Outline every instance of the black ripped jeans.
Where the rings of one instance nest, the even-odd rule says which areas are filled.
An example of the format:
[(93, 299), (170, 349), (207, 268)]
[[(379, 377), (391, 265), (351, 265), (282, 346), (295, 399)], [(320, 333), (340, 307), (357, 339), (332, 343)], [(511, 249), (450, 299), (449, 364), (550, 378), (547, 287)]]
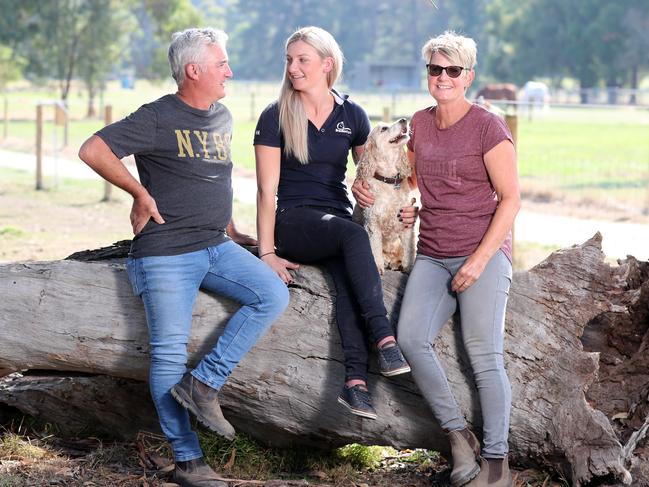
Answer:
[(335, 312), (345, 359), (346, 380), (357, 379), (367, 380), (367, 366), (368, 356), (367, 333), (373, 344), (396, 333), (388, 320), (383, 298), (382, 283), (371, 250), (368, 236), (363, 227), (352, 221), (351, 215), (341, 209), (309, 206), (277, 210), (275, 232), (275, 240), (278, 253), (283, 257), (299, 263), (322, 263), (332, 275), (336, 288)]

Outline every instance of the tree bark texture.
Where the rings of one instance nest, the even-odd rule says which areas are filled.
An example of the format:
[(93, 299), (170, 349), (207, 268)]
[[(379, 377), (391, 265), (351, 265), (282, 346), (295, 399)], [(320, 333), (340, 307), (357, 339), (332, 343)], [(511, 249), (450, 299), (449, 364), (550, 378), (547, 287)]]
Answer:
[[(513, 403), (510, 427), (510, 455), (514, 464), (550, 466), (568, 477), (576, 487), (594, 480), (629, 483), (628, 467), (637, 472), (638, 462), (633, 452), (645, 452), (649, 385), (648, 322), (649, 264), (630, 257), (614, 266), (605, 262), (599, 234), (583, 244), (556, 252), (532, 270), (514, 273), (506, 320), (505, 361), (512, 388)], [(238, 429), (275, 446), (300, 443), (330, 446), (354, 442), (447, 450), (448, 443), (409, 375), (388, 379), (379, 375), (373, 356), (369, 382), (379, 417), (376, 422), (351, 416), (335, 402), (344, 379), (341, 347), (332, 312), (333, 286), (320, 268), (303, 265), (297, 272), (288, 309), (234, 371), (220, 395), (226, 415)], [(0, 334), (0, 371), (46, 370), (111, 376), (116, 388), (128, 388), (128, 395), (146, 394), (146, 389), (120, 379), (146, 380), (148, 369), (147, 334), (142, 303), (133, 295), (121, 261), (67, 261), (0, 264)], [(481, 425), (478, 397), (463, 347), (460, 327), (452, 319), (434, 344), (459, 404), (478, 433)], [(189, 347), (193, 364), (212, 347), (236, 304), (208, 293), (201, 293), (195, 306)], [(0, 388), (0, 400), (21, 408), (22, 398), (35, 389), (65, 389), (65, 381), (57, 379), (59, 386), (46, 385), (53, 381), (28, 376), (6, 381)], [(395, 323), (407, 275), (386, 270), (383, 280), (385, 301), (391, 318)], [(78, 259), (117, 258), (124, 256), (118, 247), (73, 256)], [(77, 392), (100, 397), (101, 388), (76, 386)], [(130, 407), (128, 400), (116, 399), (124, 410), (111, 419), (115, 425)], [(79, 415), (91, 407), (92, 399), (80, 399)], [(54, 409), (64, 409), (65, 399), (56, 399)]]

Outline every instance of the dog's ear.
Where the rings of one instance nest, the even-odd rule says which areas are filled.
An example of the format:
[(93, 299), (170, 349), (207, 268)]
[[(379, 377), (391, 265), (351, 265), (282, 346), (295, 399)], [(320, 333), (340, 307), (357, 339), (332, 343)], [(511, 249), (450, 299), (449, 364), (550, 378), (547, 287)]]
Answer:
[(397, 164), (397, 168), (400, 175), (404, 177), (409, 177), (412, 173), (412, 168), (409, 160), (407, 156), (406, 151), (401, 148), (399, 155), (399, 159)]
[(373, 177), (376, 170), (377, 152), (377, 145), (372, 132), (370, 134), (364, 146), (364, 151), (359, 160), (357, 167), (357, 179), (367, 180)]

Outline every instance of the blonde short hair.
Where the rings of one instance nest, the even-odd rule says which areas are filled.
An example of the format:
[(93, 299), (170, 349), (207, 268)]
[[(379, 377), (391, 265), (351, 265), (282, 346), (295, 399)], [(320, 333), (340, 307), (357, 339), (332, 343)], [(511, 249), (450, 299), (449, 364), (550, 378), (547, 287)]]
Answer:
[(457, 34), (453, 31), (447, 31), (442, 34), (429, 40), (422, 48), (422, 57), (426, 63), (430, 63), (430, 60), (434, 54), (439, 53), (448, 58), (451, 62), (468, 69), (473, 69), (477, 61), (477, 47), (475, 41), (471, 38)]

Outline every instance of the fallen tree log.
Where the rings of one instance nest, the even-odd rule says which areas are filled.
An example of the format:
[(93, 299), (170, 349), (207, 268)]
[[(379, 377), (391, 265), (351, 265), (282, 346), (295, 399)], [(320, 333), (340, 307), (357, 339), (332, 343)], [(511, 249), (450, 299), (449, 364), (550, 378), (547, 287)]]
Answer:
[(25, 414), (40, 418), (57, 425), (58, 432), (66, 436), (93, 435), (100, 435), (127, 440), (135, 438), (140, 431), (160, 432), (157, 415), (148, 391), (148, 385), (142, 381), (102, 375), (73, 374), (69, 372), (32, 371), (23, 376), (16, 374), (0, 382), (0, 401), (19, 409)]
[[(649, 264), (629, 258), (615, 266), (607, 264), (601, 251), (601, 235), (581, 245), (555, 253), (532, 270), (515, 273), (506, 321), (506, 365), (514, 393), (509, 443), (513, 462), (551, 467), (572, 479), (573, 485), (584, 485), (595, 478), (629, 482), (627, 468), (636, 447), (646, 440), (637, 437), (646, 418), (649, 369), (647, 307), (649, 299)], [(350, 416), (335, 404), (343, 376), (341, 348), (332, 316), (332, 286), (319, 268), (302, 265), (291, 288), (290, 307), (234, 372), (221, 394), (225, 413), (238, 429), (271, 444), (303, 443), (324, 446), (355, 442), (447, 450), (446, 440), (409, 377), (385, 380), (373, 367), (370, 380), (379, 417), (375, 422)], [(146, 325), (141, 303), (133, 296), (121, 261), (87, 262), (68, 260), (52, 262), (28, 262), (0, 265), (0, 321), (0, 371), (49, 370), (98, 374), (146, 381), (148, 365)], [(450, 383), (469, 421), (480, 431), (479, 403), (457, 327), (447, 326), (434, 346), (447, 370)], [(210, 348), (236, 304), (203, 292), (194, 307), (194, 323), (189, 346), (193, 362)], [(406, 275), (387, 271), (383, 278), (386, 306), (395, 321)], [(20, 407), (20, 387), (26, 388), (25, 378), (6, 382), (0, 389), (0, 401)], [(120, 251), (108, 251), (107, 258), (120, 257)]]

